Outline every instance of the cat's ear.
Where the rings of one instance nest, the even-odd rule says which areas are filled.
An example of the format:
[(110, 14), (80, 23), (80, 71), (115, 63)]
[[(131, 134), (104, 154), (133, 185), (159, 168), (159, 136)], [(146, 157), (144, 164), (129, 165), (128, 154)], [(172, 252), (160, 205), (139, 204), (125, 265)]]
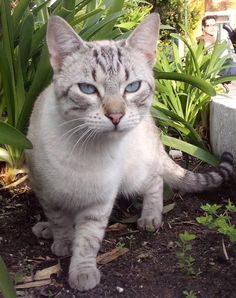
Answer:
[(157, 41), (159, 38), (160, 23), (160, 19), (159, 14), (155, 13), (152, 13), (144, 19), (144, 20), (133, 32), (130, 37), (126, 40), (126, 44), (131, 47), (140, 51), (144, 54), (148, 62), (151, 66), (153, 66), (155, 62), (156, 52)]
[(51, 16), (48, 23), (47, 34), (47, 41), (48, 49), (50, 57), (50, 62), (53, 68), (54, 72), (58, 72), (61, 68), (63, 63), (64, 58), (70, 54), (82, 48), (84, 43), (83, 41), (76, 33), (68, 23), (58, 16)]

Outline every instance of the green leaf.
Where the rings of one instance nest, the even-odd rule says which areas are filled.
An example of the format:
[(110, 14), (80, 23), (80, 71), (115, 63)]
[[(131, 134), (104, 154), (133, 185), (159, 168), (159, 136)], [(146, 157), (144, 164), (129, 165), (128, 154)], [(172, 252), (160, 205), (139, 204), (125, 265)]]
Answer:
[(183, 232), (185, 233), (180, 233), (179, 236), (180, 240), (184, 243), (185, 242), (191, 241), (195, 239), (196, 239), (196, 235), (194, 234), (192, 234), (186, 231)]
[(31, 49), (32, 38), (34, 27), (34, 21), (32, 13), (29, 13), (25, 18), (22, 23), (19, 35), (19, 58), (20, 60), (23, 77), (26, 78), (26, 72), (27, 70), (29, 57)]
[(26, 12), (30, 2), (30, 0), (20, 0), (17, 5), (15, 9), (14, 8), (13, 17), (13, 21), (14, 29), (17, 30), (17, 26), (18, 28), (20, 22), (22, 18)]
[(5, 298), (17, 298), (16, 292), (14, 288), (13, 283), (8, 272), (5, 264), (1, 256), (0, 257), (0, 290)]
[(229, 212), (236, 213), (236, 207), (229, 199), (228, 202), (226, 206), (226, 208)]
[(32, 145), (30, 141), (19, 131), (13, 127), (6, 123), (0, 121), (0, 144), (6, 145), (10, 145), (20, 149), (32, 149)]
[[(85, 30), (83, 30), (80, 32), (80, 36), (84, 39), (86, 40), (90, 40), (93, 36), (96, 33), (104, 27), (105, 25), (110, 24), (124, 13), (120, 12), (117, 12), (107, 17), (95, 24)], [(111, 31), (113, 30), (112, 26), (108, 29)], [(104, 36), (103, 36), (104, 39), (106, 37)], [(102, 38), (102, 36), (100, 37)]]
[(206, 212), (210, 214), (216, 215), (215, 214), (217, 213), (217, 209), (218, 210), (223, 206), (221, 205), (215, 204), (211, 204), (207, 203), (207, 204), (201, 206), (201, 209)]
[(232, 229), (228, 235), (230, 239), (230, 240), (234, 245), (236, 242), (236, 229), (234, 229), (236, 228)]
[(161, 137), (162, 143), (167, 146), (173, 148), (180, 150), (189, 154), (201, 160), (206, 162), (211, 165), (216, 166), (219, 162), (219, 160), (213, 155), (207, 151), (202, 149), (198, 147), (188, 143), (172, 137), (167, 136), (162, 134)]
[(194, 86), (198, 88), (204, 92), (205, 93), (211, 96), (215, 96), (216, 94), (216, 92), (212, 85), (204, 80), (203, 79), (182, 73), (172, 72), (163, 72), (157, 71), (154, 69), (155, 76), (158, 80), (162, 79), (169, 80), (175, 80), (185, 82)]
[(4, 49), (3, 49), (0, 44), (0, 64), (1, 82), (3, 90), (3, 97), (7, 107), (7, 111), (8, 121), (10, 124), (14, 125), (15, 115), (15, 104), (14, 106), (15, 101), (14, 99), (15, 81), (14, 76), (11, 71), (12, 65), (10, 65), (5, 52)]
[(0, 161), (3, 162), (4, 162), (10, 165), (13, 165), (13, 161), (10, 154), (9, 153), (6, 149), (0, 147)]
[(212, 215), (207, 215), (205, 216), (201, 216), (196, 218), (196, 221), (200, 224), (206, 226), (210, 228), (212, 228), (213, 220), (213, 219)]
[(236, 81), (234, 80), (236, 80), (236, 76), (225, 76), (217, 78), (212, 81), (214, 85), (222, 84), (226, 82)]
[[(162, 106), (160, 103), (156, 102), (155, 104), (154, 102), (154, 109), (156, 109), (161, 112), (162, 112), (162, 116), (163, 115), (170, 117), (169, 120), (179, 122), (185, 126), (189, 131), (189, 133), (186, 133), (186, 134), (190, 140), (191, 139), (193, 143), (194, 144), (203, 149), (205, 149), (205, 146), (202, 140), (195, 130), (191, 124), (177, 114), (166, 109), (162, 108)], [(153, 115), (158, 118), (159, 115), (157, 114), (155, 110), (152, 110)], [(178, 127), (179, 129), (181, 128), (179, 127)]]
[(49, 63), (47, 47), (45, 45), (42, 50), (40, 57), (40, 59), (37, 66), (37, 70), (34, 76), (33, 82), (32, 82), (28, 93), (23, 107), (17, 123), (17, 128), (21, 131), (25, 131), (28, 123), (31, 112), (33, 108), (34, 103), (37, 97), (40, 93), (49, 83), (51, 79), (52, 74), (52, 70)]

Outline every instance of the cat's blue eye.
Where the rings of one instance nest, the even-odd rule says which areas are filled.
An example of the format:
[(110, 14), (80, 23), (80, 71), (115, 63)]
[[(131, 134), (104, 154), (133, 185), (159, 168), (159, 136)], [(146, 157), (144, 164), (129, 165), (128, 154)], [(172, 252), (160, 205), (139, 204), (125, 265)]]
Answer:
[(134, 82), (133, 82), (127, 85), (125, 89), (126, 92), (130, 93), (138, 91), (141, 85), (141, 81), (136, 81)]
[(97, 90), (95, 86), (91, 84), (85, 83), (79, 83), (78, 85), (81, 91), (86, 94), (93, 94), (97, 92)]

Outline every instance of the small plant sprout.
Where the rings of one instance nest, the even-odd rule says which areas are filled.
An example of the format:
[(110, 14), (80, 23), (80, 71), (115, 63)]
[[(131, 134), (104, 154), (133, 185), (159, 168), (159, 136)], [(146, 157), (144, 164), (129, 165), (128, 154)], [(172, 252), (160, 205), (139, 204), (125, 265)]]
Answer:
[(126, 236), (126, 237), (129, 241), (129, 247), (131, 250), (132, 242), (133, 241), (136, 239), (134, 235), (132, 233), (130, 236)]
[(125, 247), (125, 243), (120, 241), (116, 243), (116, 247), (119, 248), (124, 248)]
[(187, 298), (197, 298), (196, 293), (195, 295), (194, 291), (190, 290), (192, 291), (183, 291), (184, 297)]
[(179, 248), (179, 250), (176, 254), (177, 260), (178, 258), (178, 262), (177, 264), (180, 269), (184, 272), (189, 275), (194, 275), (195, 273), (193, 268), (193, 264), (195, 260), (191, 255), (192, 248), (192, 244), (191, 243), (196, 237), (197, 236), (186, 231), (183, 233), (181, 233), (180, 232), (178, 241), (175, 242), (176, 244)]
[(235, 225), (231, 224), (232, 214), (236, 212), (236, 207), (229, 199), (227, 205), (224, 206), (215, 204), (212, 205), (208, 204), (201, 206), (201, 208), (204, 212), (204, 215), (196, 218), (196, 221), (200, 224), (210, 229), (216, 230), (219, 233), (227, 236), (232, 244), (236, 244), (236, 229)]

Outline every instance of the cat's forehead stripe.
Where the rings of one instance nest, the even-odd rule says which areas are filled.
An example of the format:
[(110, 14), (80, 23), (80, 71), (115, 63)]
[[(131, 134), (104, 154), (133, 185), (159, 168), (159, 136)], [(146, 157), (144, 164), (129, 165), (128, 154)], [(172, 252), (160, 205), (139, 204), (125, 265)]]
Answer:
[(104, 73), (110, 72), (111, 73), (116, 73), (120, 71), (120, 67), (122, 63), (122, 54), (121, 50), (117, 47), (113, 45), (107, 45), (105, 46), (101, 46), (93, 50), (93, 57), (95, 58), (96, 64), (98, 64), (101, 68)]

